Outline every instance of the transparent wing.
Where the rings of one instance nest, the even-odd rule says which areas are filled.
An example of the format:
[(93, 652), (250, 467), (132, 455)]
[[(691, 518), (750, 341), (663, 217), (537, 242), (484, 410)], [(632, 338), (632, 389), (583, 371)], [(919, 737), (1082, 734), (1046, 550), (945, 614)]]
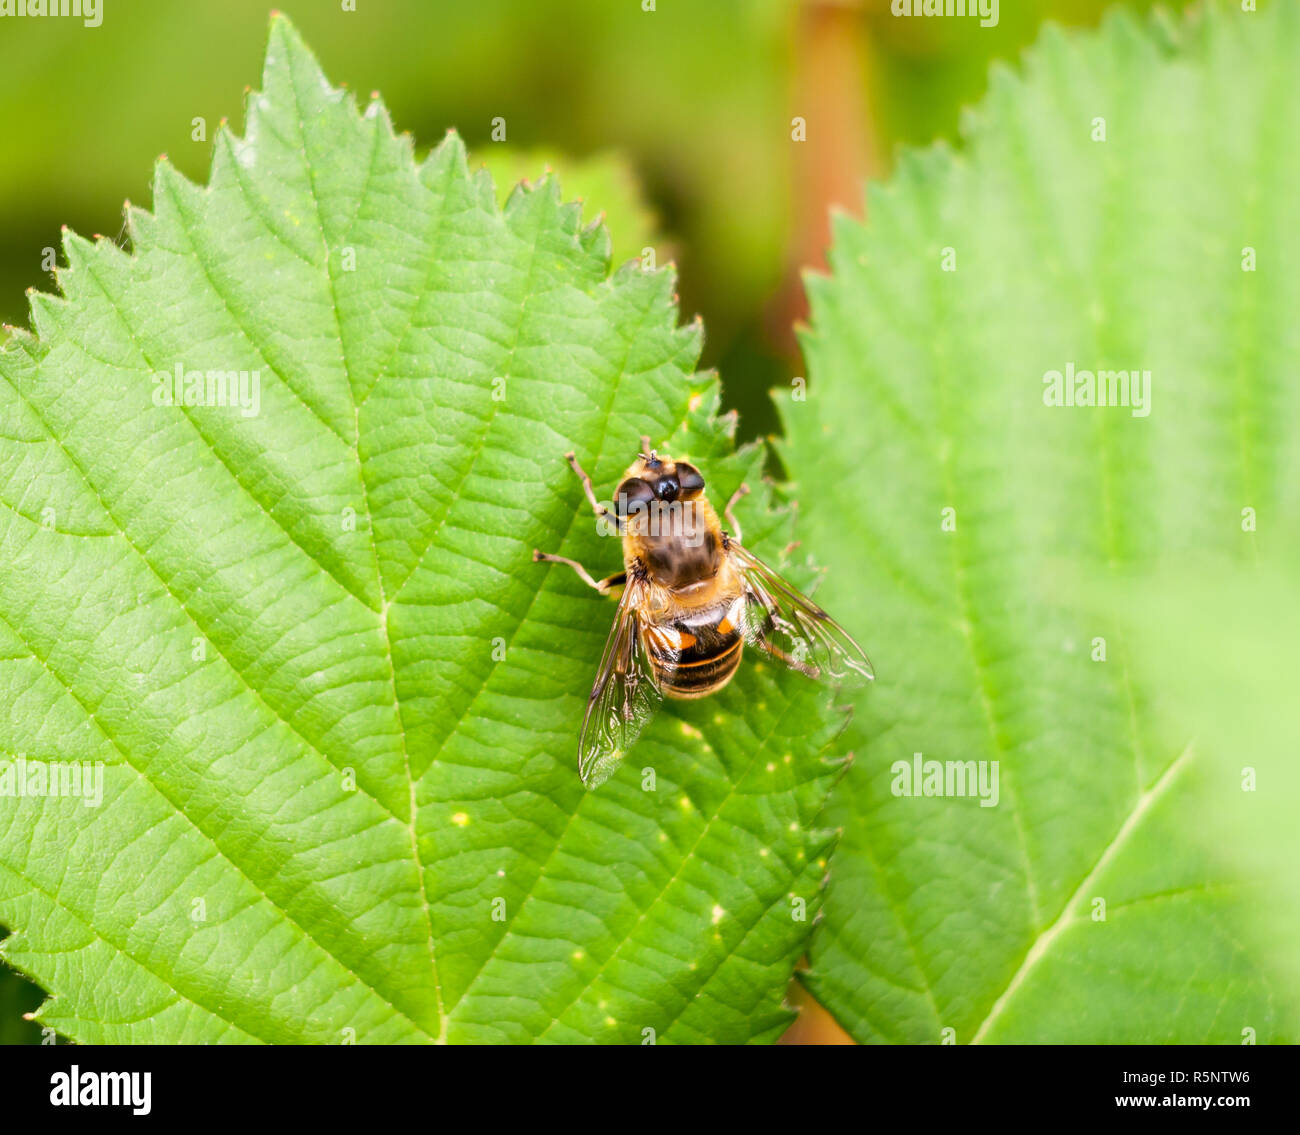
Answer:
[(642, 611), (646, 596), (646, 582), (629, 578), (599, 665), (597, 676), (590, 695), (579, 746), (579, 773), (587, 788), (593, 788), (604, 782), (615, 770), (662, 699), (662, 694), (642, 639)]
[(733, 538), (729, 543), (729, 551), (745, 585), (744, 624), (746, 639), (792, 668), (812, 677), (855, 683), (874, 679), (874, 670), (866, 654), (854, 639), (820, 607), (796, 589)]

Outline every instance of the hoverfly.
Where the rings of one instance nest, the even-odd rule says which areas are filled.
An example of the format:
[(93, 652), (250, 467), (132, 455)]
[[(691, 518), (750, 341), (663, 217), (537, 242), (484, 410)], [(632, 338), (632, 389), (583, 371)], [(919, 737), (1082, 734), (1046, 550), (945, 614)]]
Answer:
[(658, 456), (643, 436), (640, 451), (618, 487), (613, 512), (596, 499), (590, 479), (572, 453), (565, 455), (597, 516), (612, 519), (622, 536), (624, 571), (598, 581), (577, 561), (534, 550), (533, 560), (565, 564), (603, 595), (622, 585), (623, 592), (590, 695), (579, 744), (579, 773), (587, 787), (595, 787), (611, 775), (662, 698), (699, 699), (725, 686), (737, 670), (746, 643), (808, 677), (861, 681), (875, 678), (870, 662), (861, 647), (828, 614), (745, 548), (732, 508), (750, 490), (743, 484), (722, 511), (731, 531), (725, 531), (706, 496), (704, 479), (695, 465)]

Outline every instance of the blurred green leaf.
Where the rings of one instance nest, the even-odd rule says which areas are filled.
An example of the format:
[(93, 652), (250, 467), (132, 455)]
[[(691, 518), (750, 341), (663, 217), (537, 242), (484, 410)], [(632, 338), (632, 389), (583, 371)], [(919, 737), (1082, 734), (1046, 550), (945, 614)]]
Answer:
[[(626, 269), (608, 278), (609, 238), (546, 180), (499, 211), (489, 178), (471, 175), (455, 135), (417, 166), (377, 98), (362, 113), (327, 81), (288, 23), (277, 18), (243, 139), (222, 130), (208, 188), (159, 165), (152, 214), (131, 210), (132, 253), (67, 235), (61, 298), (35, 297), (35, 337), (18, 335), (0, 356), (0, 749), (43, 769), (56, 759), (103, 763), (102, 802), (67, 794), (0, 797), (0, 918), (14, 929), (3, 956), (53, 993), (39, 1019), (85, 1042), (605, 1041), (772, 1040), (790, 1020), (781, 997), (819, 904), (829, 833), (813, 827), (835, 769), (820, 756), (838, 723), (815, 684), (753, 664), (722, 696), (662, 711), (618, 774), (597, 792), (584, 791), (575, 771), (578, 726), (614, 609), (567, 572), (531, 562), (537, 545), (613, 571), (620, 549), (601, 538), (561, 454), (576, 449), (601, 487), (611, 487), (642, 433), (705, 464), (719, 494), (756, 475), (760, 452), (735, 453), (713, 376), (694, 376), (700, 326), (677, 327), (672, 275)], [(258, 405), (160, 405), (158, 377), (175, 370), (258, 374)], [(759, 507), (746, 517), (759, 543), (785, 521)]]
[[(1124, 604), (1095, 607), (1096, 585), (1136, 569), (1186, 573), (1208, 556), (1239, 565), (1230, 587), (1251, 589), (1253, 565), (1297, 519), (1300, 277), (1300, 87), (1294, 81), (1300, 7), (1288, 1), (1257, 14), (1219, 3), (1186, 27), (1146, 26), (1119, 12), (1096, 34), (1046, 33), (1019, 76), (996, 70), (988, 99), (971, 115), (965, 155), (939, 149), (906, 157), (894, 182), (870, 193), (867, 225), (839, 220), (829, 278), (812, 278), (808, 398), (785, 406), (787, 467), (805, 475), (801, 533), (833, 569), (823, 594), (830, 609), (865, 637), (879, 673), (852, 726), (857, 759), (827, 818), (844, 829), (807, 979), (814, 992), (860, 1041), (1187, 1042), (1295, 1041), (1297, 987), (1273, 970), (1253, 931), (1267, 881), (1203, 838), (1206, 809), (1241, 790), (1239, 750), (1225, 765), (1189, 718), (1154, 711), (1161, 669), (1146, 660), (1158, 625), (1133, 630)], [(998, 761), (1001, 801), (894, 795), (894, 765), (918, 754), (939, 761)], [(1045, 375), (1068, 369), (1151, 372), (1149, 411), (1045, 405)], [(1261, 817), (1253, 836), (1268, 855), (1283, 844)], [(1185, 653), (1182, 662), (1212, 677), (1215, 660)]]
[(1268, 962), (1289, 992), (1300, 989), (1300, 872), (1300, 826), (1294, 821), (1300, 794), (1300, 764), (1295, 757), (1300, 733), (1300, 700), (1294, 696), (1300, 665), (1300, 557), (1292, 550), (1244, 569), (1221, 564), (1135, 575), (1098, 589), (1097, 599), (1118, 612), (1131, 639), (1135, 664), (1153, 693), (1152, 712), (1192, 733), (1197, 750), (1204, 753), (1213, 774), (1193, 827), (1201, 844), (1255, 885), (1258, 901), (1237, 929)]

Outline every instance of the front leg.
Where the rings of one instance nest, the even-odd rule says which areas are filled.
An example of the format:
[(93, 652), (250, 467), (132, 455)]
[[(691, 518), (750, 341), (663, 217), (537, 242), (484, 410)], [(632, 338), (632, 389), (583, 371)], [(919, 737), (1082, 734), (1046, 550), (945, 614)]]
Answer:
[(577, 460), (575, 453), (569, 452), (564, 456), (573, 471), (580, 479), (583, 485), (585, 494), (597, 518), (612, 518), (617, 528), (621, 531), (622, 527), (621, 519), (598, 501), (595, 496), (591, 480)]
[(741, 528), (733, 513), (733, 507), (751, 491), (747, 484), (742, 483), (725, 506), (723, 514), (737, 543), (743, 543)]
[(534, 548), (533, 555), (534, 562), (546, 562), (563, 564), (572, 568), (583, 581), (603, 595), (608, 594), (611, 589), (626, 584), (626, 572), (620, 572), (598, 581), (577, 561), (557, 555), (544, 553)]

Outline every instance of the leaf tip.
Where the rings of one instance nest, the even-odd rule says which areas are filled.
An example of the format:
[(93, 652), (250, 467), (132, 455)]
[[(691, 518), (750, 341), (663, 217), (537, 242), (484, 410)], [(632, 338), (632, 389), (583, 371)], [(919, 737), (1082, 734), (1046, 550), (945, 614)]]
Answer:
[(463, 140), (455, 127), (449, 127), (440, 143), (431, 151), (426, 160), (426, 165), (435, 164), (449, 163), (468, 171), (468, 154)]
[(272, 8), (268, 16), (268, 27), (272, 33), (279, 31), (296, 32), (292, 21), (282, 9)]

